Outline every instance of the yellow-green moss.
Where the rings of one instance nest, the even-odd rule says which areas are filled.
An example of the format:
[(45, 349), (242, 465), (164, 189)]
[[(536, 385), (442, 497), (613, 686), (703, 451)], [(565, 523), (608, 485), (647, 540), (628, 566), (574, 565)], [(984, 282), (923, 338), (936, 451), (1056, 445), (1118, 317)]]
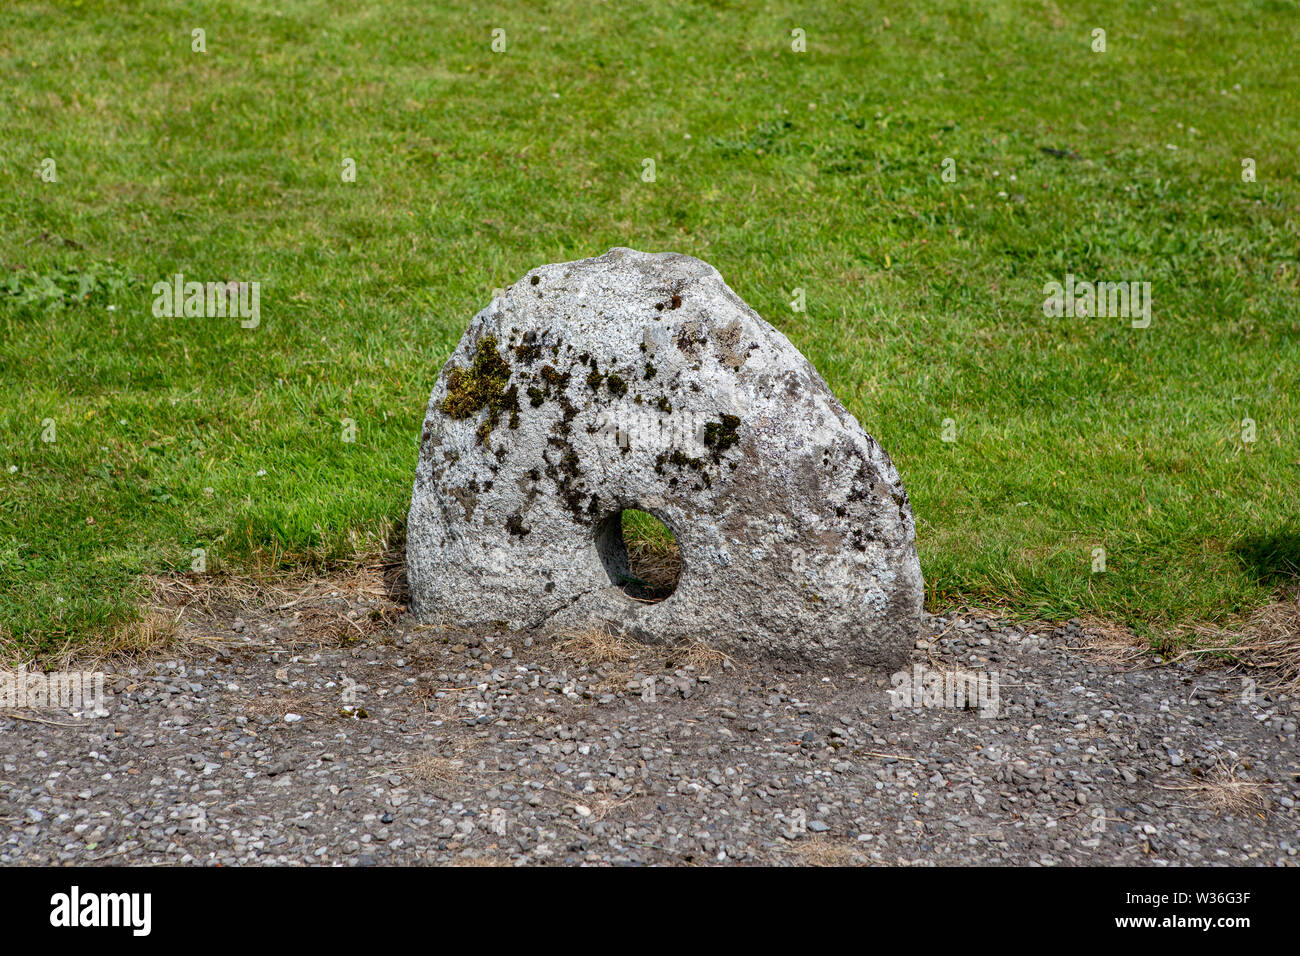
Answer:
[(453, 368), (448, 375), (447, 393), (440, 405), (441, 411), (449, 417), (458, 420), (471, 417), (484, 408), (488, 410), (487, 418), (476, 431), (479, 443), (487, 445), (488, 439), (503, 413), (510, 412), (509, 427), (517, 429), (519, 409), (517, 387), (509, 384), (512, 369), (497, 348), (497, 339), (493, 336), (486, 336), (478, 344), (470, 368)]

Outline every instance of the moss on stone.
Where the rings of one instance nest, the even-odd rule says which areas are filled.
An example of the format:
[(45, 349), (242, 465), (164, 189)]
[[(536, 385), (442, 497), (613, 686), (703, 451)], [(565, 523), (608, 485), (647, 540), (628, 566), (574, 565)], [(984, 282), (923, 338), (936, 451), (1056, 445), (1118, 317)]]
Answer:
[(509, 384), (512, 369), (499, 351), (496, 336), (486, 336), (477, 345), (473, 360), (468, 368), (452, 368), (448, 374), (446, 395), (440, 405), (441, 411), (450, 418), (457, 420), (467, 419), (486, 408), (488, 416), (476, 431), (478, 442), (486, 446), (492, 432), (503, 413), (510, 413), (510, 427), (518, 427), (518, 387)]
[(735, 415), (723, 414), (720, 422), (711, 422), (706, 424), (704, 435), (704, 444), (713, 451), (715, 459), (734, 444), (738, 439), (737, 431), (741, 420)]
[(559, 373), (552, 365), (546, 364), (541, 370), (541, 376), (547, 385), (561, 391), (567, 388), (570, 378), (570, 373)]

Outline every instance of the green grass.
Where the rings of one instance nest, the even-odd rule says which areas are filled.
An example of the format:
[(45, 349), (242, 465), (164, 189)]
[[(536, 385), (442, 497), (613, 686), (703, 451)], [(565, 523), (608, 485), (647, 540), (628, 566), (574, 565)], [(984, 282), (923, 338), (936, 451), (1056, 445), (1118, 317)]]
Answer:
[[(110, 628), (136, 614), (144, 574), (189, 569), (193, 549), (206, 549), (208, 571), (330, 563), (376, 547), (404, 521), (423, 411), (436, 375), (472, 314), (529, 268), (623, 246), (694, 254), (716, 265), (737, 292), (803, 350), (901, 469), (917, 515), (919, 548), (933, 606), (973, 600), (1058, 619), (1087, 611), (1148, 628), (1223, 618), (1262, 604), (1300, 563), (1300, 278), (1299, 103), (1293, 53), (1300, 13), (1296, 1), (1085, 5), (927, 0), (916, 4), (609, 4), (463, 5), (407, 0), (339, 5), (319, 0), (174, 4), (17, 1), (0, 15), (0, 625), (19, 649), (41, 650)], [(1148, 330), (1119, 319), (1045, 318), (1042, 286), (1069, 273), (1088, 279), (1151, 281), (1155, 304)], [(261, 282), (261, 322), (153, 317), (151, 285), (179, 272), (192, 279)], [(807, 30), (808, 52), (791, 52), (792, 28)], [(1241, 158), (1255, 159), (1259, 181), (1242, 182)], [(193, 28), (206, 30), (207, 54), (190, 51)], [(1107, 29), (1107, 52), (1090, 50), (1093, 28)], [(492, 29), (506, 29), (507, 52), (490, 51)], [(41, 180), (43, 159), (55, 159), (58, 183)], [(356, 183), (341, 181), (343, 159), (356, 159)], [(1106, 573), (1091, 573), (1096, 547), (1106, 548)], [(656, 182), (641, 181), (644, 157), (656, 159)], [(805, 289), (807, 312), (791, 311), (794, 288)], [(1241, 441), (1245, 417), (1256, 421), (1257, 441)], [(942, 180), (944, 158), (956, 159), (957, 181)]]
[(672, 533), (662, 521), (647, 512), (631, 508), (621, 511), (621, 529), (624, 541), (629, 545), (636, 543), (656, 552), (667, 553), (676, 550), (676, 540)]

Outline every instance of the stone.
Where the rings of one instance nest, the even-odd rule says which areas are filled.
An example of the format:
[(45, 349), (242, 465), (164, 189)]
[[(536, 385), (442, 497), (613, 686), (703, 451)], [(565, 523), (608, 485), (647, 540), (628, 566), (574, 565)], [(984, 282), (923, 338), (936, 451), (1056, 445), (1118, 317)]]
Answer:
[[(733, 293), (713, 267), (690, 256), (615, 248), (599, 258), (542, 266), (496, 296), (474, 319), (437, 379), (424, 422), (407, 530), (407, 571), (412, 610), (424, 622), (548, 632), (602, 627), (648, 643), (696, 640), (729, 654), (886, 667), (900, 663), (918, 636), (923, 592), (909, 500), (890, 458), (840, 403), (804, 355)], [(648, 604), (632, 576), (620, 516), (624, 508), (647, 511), (669, 527), (680, 549), (681, 575), (668, 598)]]

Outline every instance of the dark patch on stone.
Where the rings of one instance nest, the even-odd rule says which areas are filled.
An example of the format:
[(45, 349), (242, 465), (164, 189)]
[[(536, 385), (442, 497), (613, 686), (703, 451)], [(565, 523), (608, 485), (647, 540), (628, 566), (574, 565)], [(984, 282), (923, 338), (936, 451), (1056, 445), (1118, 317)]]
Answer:
[(738, 319), (733, 321), (719, 331), (715, 336), (715, 347), (717, 357), (720, 363), (734, 371), (738, 371), (748, 358), (748, 353), (758, 348), (757, 344), (752, 344), (746, 348), (741, 348), (740, 344), (743, 332), (741, 323)]
[(739, 416), (724, 414), (719, 422), (712, 422), (706, 423), (703, 439), (705, 446), (711, 449), (715, 461), (719, 460), (722, 453), (734, 445), (738, 438), (737, 432), (740, 421)]
[(478, 489), (460, 488), (462, 489), (451, 489), (449, 492), (450, 496), (458, 502), (464, 511), (466, 521), (472, 520), (473, 513), (477, 504), (477, 494), (474, 492)]
[[(712, 481), (706, 469), (704, 461), (697, 457), (689, 456), (679, 449), (662, 452), (655, 458), (655, 472), (661, 475), (667, 474), (665, 466), (670, 465), (680, 469), (690, 469), (698, 473), (705, 488), (711, 487)], [(677, 477), (669, 476), (669, 487), (676, 489), (678, 482)]]
[(706, 339), (700, 322), (692, 320), (684, 323), (678, 332), (676, 340), (677, 347), (684, 353), (693, 355), (700, 345), (704, 344)]
[(523, 341), (518, 345), (514, 347), (513, 351), (517, 358), (526, 365), (530, 366), (541, 356), (542, 346), (538, 341), (537, 332), (530, 330), (524, 334)]
[(578, 413), (578, 408), (564, 395), (559, 396), (559, 403), (562, 409), (562, 417), (556, 424), (556, 428), (561, 434), (568, 435), (571, 430), (571, 423)]
[(874, 486), (874, 476), (868, 472), (866, 462), (860, 462), (858, 469), (853, 478), (847, 498), (848, 502), (867, 500), (869, 491)]
[(562, 397), (570, 381), (570, 373), (560, 373), (554, 366), (547, 364), (542, 367), (539, 374), (544, 387), (530, 386), (527, 391), (531, 407), (540, 407), (548, 397)]
[[(580, 459), (570, 444), (567, 438), (559, 435), (552, 435), (548, 440), (549, 445), (560, 450), (561, 456), (559, 464), (546, 460), (546, 474), (554, 483), (567, 508), (578, 523), (586, 523), (587, 514), (583, 506), (583, 500), (585, 493), (581, 487)], [(570, 430), (567, 420), (563, 424), (564, 435)]]

